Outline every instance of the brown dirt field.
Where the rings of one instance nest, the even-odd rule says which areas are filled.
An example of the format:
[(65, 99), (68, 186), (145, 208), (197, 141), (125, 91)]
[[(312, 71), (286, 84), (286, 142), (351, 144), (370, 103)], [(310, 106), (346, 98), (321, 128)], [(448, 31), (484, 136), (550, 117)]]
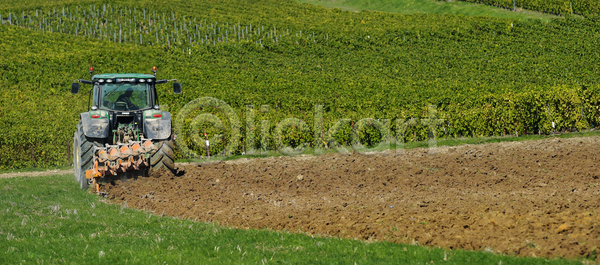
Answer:
[(600, 137), (558, 139), (423, 149), (364, 155), (360, 154), (287, 157), (247, 159), (210, 164), (184, 166), (185, 174), (179, 177), (166, 172), (154, 172), (150, 177), (104, 185), (103, 189), (116, 204), (126, 202), (128, 206), (201, 221), (210, 221), (239, 228), (269, 228), (359, 239), (411, 243), (457, 249), (484, 250), (521, 256), (570, 257), (590, 256), (600, 245), (600, 174), (598, 162), (600, 155)]

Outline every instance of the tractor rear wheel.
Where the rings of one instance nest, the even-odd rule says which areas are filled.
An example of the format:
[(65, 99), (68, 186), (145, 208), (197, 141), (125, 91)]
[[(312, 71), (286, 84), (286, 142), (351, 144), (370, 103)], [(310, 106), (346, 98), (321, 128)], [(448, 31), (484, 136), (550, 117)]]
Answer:
[(156, 140), (152, 143), (157, 147), (158, 150), (151, 154), (150, 161), (151, 168), (155, 170), (163, 167), (171, 171), (175, 171), (174, 154), (174, 143), (170, 138), (163, 140)]
[(76, 132), (74, 133), (73, 150), (73, 162), (74, 168), (75, 178), (80, 184), (81, 189), (86, 190), (89, 184), (87, 177), (86, 179), (85, 170), (91, 169), (93, 162), (94, 150), (94, 146), (98, 147), (102, 147), (102, 140), (95, 138), (89, 138), (85, 136), (81, 122), (78, 123)]

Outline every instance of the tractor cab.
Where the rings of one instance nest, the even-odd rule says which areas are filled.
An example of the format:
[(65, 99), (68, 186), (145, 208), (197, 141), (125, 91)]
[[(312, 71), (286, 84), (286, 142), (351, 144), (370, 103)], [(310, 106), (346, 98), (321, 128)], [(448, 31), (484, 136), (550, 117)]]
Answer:
[[(86, 133), (88, 137), (113, 139), (108, 144), (115, 144), (126, 143), (122, 140), (145, 138), (150, 139), (163, 139), (171, 135), (171, 125), (170, 114), (160, 110), (156, 89), (155, 85), (178, 80), (155, 80), (156, 68), (153, 68), (154, 75), (133, 73), (93, 74), (94, 69), (90, 67), (91, 80), (77, 80), (72, 84), (71, 92), (76, 95), (79, 90), (79, 82), (92, 85), (90, 100), (87, 113), (82, 113), (82, 119)], [(173, 85), (173, 93), (181, 94), (181, 85), (176, 81)]]
[(99, 109), (111, 111), (135, 111), (149, 109), (156, 105), (156, 91), (154, 86), (155, 80), (154, 76), (150, 75), (136, 74), (104, 74), (100, 75), (96, 75), (91, 79), (94, 83), (93, 94), (93, 105)]
[(152, 69), (153, 75), (148, 74), (128, 73), (102, 74), (94, 75), (93, 66), (90, 70), (91, 80), (75, 80), (71, 87), (71, 94), (79, 94), (80, 83), (91, 85), (89, 93), (88, 111), (80, 114), (80, 119), (74, 138), (74, 166), (76, 178), (80, 183), (82, 188), (87, 188), (90, 183), (95, 183), (96, 191), (100, 191), (98, 184), (102, 179), (136, 173), (145, 173), (150, 168), (157, 169), (163, 167), (174, 171), (174, 158), (171, 126), (172, 122), (170, 113), (160, 109), (155, 85), (173, 81), (173, 92), (177, 94), (181, 93), (181, 87), (177, 80), (156, 80), (156, 66)]

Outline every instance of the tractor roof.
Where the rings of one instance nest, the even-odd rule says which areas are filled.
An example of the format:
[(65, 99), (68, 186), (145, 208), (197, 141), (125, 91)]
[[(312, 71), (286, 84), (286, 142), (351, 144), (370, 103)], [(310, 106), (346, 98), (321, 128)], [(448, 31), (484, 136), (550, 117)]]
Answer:
[(129, 73), (110, 73), (106, 74), (98, 74), (93, 76), (92, 79), (98, 79), (103, 78), (101, 79), (112, 78), (155, 78), (155, 76), (149, 74)]

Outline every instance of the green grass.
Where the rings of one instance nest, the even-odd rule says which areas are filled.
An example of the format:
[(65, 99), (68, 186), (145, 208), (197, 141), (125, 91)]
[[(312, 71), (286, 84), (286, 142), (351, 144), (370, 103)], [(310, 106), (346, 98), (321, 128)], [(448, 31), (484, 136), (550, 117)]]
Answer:
[(73, 167), (71, 166), (55, 166), (53, 167), (44, 168), (34, 167), (29, 167), (16, 170), (14, 169), (8, 169), (0, 170), (0, 174), (10, 173), (17, 172), (41, 172), (49, 170), (64, 170), (73, 169)]
[(359, 11), (363, 10), (389, 12), (402, 14), (421, 13), (444, 14), (451, 14), (473, 16), (486, 16), (504, 18), (529, 19), (545, 19), (560, 18), (558, 16), (532, 11), (520, 11), (514, 12), (510, 10), (490, 6), (459, 1), (445, 2), (447, 1), (425, 0), (383, 0), (379, 1), (371, 0), (295, 0), (300, 3), (308, 3), (323, 6), (327, 8), (339, 8), (343, 10), (354, 11)]
[(13, 178), (0, 180), (0, 260), (1, 264), (35, 263), (40, 264), (68, 263), (75, 264), (87, 263), (100, 264), (146, 264), (150, 263), (185, 264), (229, 264), (234, 263), (285, 264), (423, 264), (433, 262), (437, 264), (500, 264), (540, 264), (577, 264), (576, 260), (520, 258), (480, 252), (444, 249), (380, 242), (370, 243), (359, 241), (264, 230), (247, 230), (227, 228), (217, 224), (197, 222), (170, 217), (162, 217), (146, 212), (130, 209), (122, 205), (107, 203), (97, 196), (80, 190), (70, 175), (39, 178)]

